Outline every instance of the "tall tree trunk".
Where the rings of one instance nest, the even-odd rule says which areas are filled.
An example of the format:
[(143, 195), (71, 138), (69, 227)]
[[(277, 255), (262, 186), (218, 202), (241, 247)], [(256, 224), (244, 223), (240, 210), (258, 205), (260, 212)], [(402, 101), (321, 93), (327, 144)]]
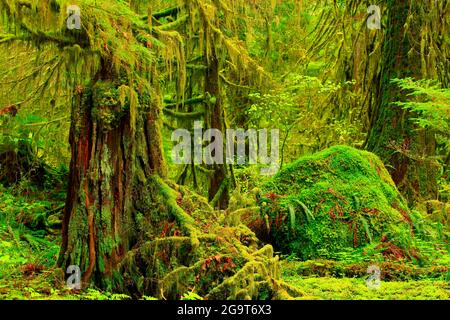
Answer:
[[(206, 110), (206, 114), (207, 128), (212, 129), (219, 129), (224, 136), (226, 128), (225, 129), (224, 113), (220, 89), (219, 68), (219, 62), (213, 48), (213, 52), (209, 58), (207, 63), (208, 67), (206, 71), (205, 84), (205, 93), (211, 97), (211, 101), (207, 101), (208, 106)], [(220, 209), (225, 209), (228, 207), (229, 199), (229, 194), (227, 166), (226, 166), (224, 158), (224, 164), (213, 164), (212, 167), (213, 173), (210, 178), (209, 195), (209, 201), (215, 200), (213, 204)]]
[[(421, 78), (420, 49), (415, 48), (416, 44), (410, 41), (415, 38), (419, 40), (420, 30), (420, 22), (409, 23), (409, 29), (405, 30), (409, 14), (417, 9), (412, 7), (409, 0), (388, 0), (388, 19), (386, 29), (381, 66), (381, 78), (378, 90), (378, 99), (372, 119), (372, 126), (368, 140), (367, 148), (380, 156), (384, 162), (388, 164), (394, 181), (400, 190), (412, 204), (416, 199), (428, 199), (436, 197), (437, 191), (437, 171), (438, 167), (428, 156), (435, 156), (435, 137), (433, 133), (427, 130), (420, 129), (414, 124), (412, 119), (416, 115), (394, 104), (395, 101), (405, 101), (405, 94), (395, 85), (391, 83), (391, 79), (408, 77)], [(414, 19), (418, 19), (416, 14)]]
[(69, 185), (63, 224), (63, 234), (59, 265), (66, 267), (70, 265), (79, 266), (83, 274), (82, 279), (83, 284), (94, 282), (104, 288), (111, 289), (112, 285), (111, 280), (117, 265), (128, 251), (139, 239), (135, 222), (135, 215), (143, 204), (142, 189), (147, 182), (147, 178), (154, 174), (165, 175), (165, 168), (162, 148), (160, 106), (159, 97), (143, 93), (137, 100), (138, 105), (134, 105), (129, 97), (125, 105), (121, 104), (119, 77), (113, 75), (105, 68), (92, 86), (84, 89), (79, 88), (72, 105), (72, 123), (70, 133), (70, 141), (72, 157), (70, 166)]

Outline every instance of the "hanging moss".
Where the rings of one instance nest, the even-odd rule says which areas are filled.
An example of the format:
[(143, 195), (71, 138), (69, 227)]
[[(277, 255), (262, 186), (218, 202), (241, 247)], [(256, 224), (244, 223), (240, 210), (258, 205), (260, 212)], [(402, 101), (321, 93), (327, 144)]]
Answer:
[(110, 82), (98, 81), (93, 88), (93, 108), (91, 112), (93, 118), (101, 127), (105, 131), (109, 131), (119, 126), (122, 120), (127, 114), (131, 110), (130, 105), (130, 101), (127, 96), (123, 96), (122, 92), (114, 83)]

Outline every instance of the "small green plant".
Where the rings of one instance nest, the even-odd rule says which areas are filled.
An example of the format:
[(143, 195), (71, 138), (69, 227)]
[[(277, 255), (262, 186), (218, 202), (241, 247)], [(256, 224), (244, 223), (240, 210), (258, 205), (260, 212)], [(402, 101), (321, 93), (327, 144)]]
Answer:
[(413, 119), (423, 128), (430, 128), (437, 131), (438, 133), (450, 138), (450, 88), (442, 88), (438, 82), (430, 80), (415, 80), (411, 78), (407, 78), (403, 79), (393, 79), (392, 82), (396, 84), (404, 90), (408, 92), (407, 94), (409, 102), (397, 102), (396, 104), (406, 109), (411, 110), (417, 113), (417, 117)]
[(188, 293), (184, 293), (181, 299), (182, 300), (203, 300), (203, 298), (194, 292), (186, 292)]

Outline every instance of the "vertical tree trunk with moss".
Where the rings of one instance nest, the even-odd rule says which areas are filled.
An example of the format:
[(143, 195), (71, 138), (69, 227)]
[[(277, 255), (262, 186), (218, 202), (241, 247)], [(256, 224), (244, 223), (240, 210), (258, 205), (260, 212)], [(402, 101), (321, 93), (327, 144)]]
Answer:
[(141, 208), (143, 187), (148, 183), (147, 178), (154, 174), (165, 175), (165, 169), (162, 148), (160, 106), (158, 96), (150, 96), (145, 91), (141, 94), (124, 98), (121, 92), (125, 87), (120, 81), (120, 77), (107, 67), (109, 63), (104, 63), (99, 75), (90, 87), (77, 89), (72, 108), (72, 122), (70, 134), (70, 141), (72, 156), (70, 167), (69, 187), (64, 216), (62, 247), (59, 260), (61, 266), (77, 265), (81, 268), (83, 284), (94, 282), (104, 288), (111, 289), (113, 278), (121, 276), (113, 273), (117, 270), (117, 265), (132, 246), (137, 242), (139, 237), (135, 223), (135, 215)]
[(409, 15), (415, 13), (417, 8), (411, 5), (409, 0), (388, 0), (388, 14), (381, 66), (381, 78), (378, 90), (378, 97), (377, 106), (372, 117), (372, 126), (369, 134), (367, 148), (380, 156), (383, 161), (387, 164), (393, 179), (402, 193), (406, 196), (410, 203), (418, 199), (428, 199), (436, 197), (437, 189), (437, 166), (429, 157), (435, 155), (435, 138), (433, 133), (419, 128), (413, 123), (413, 119), (416, 115), (394, 104), (405, 99), (406, 94), (390, 81), (395, 78), (420, 77), (421, 68), (420, 61), (420, 51), (416, 47), (415, 39), (419, 42), (420, 28), (420, 22), (413, 19), (419, 19), (416, 14), (409, 20)]
[[(220, 89), (219, 68), (219, 62), (213, 48), (213, 52), (207, 60), (208, 67), (206, 71), (205, 84), (205, 94), (211, 98), (207, 102), (208, 106), (206, 110), (206, 115), (207, 127), (211, 129), (218, 129), (225, 136), (225, 130), (224, 113)], [(228, 207), (229, 199), (229, 193), (227, 168), (224, 160), (224, 164), (214, 164), (211, 169), (213, 172), (210, 177), (209, 196), (209, 201), (216, 207), (220, 209), (225, 209)]]

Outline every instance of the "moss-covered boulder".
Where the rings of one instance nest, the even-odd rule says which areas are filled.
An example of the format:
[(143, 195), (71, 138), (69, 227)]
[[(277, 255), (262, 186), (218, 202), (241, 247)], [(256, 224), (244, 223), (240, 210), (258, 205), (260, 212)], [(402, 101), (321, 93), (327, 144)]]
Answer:
[(276, 176), (263, 186), (259, 201), (262, 224), (268, 228), (272, 244), (279, 250), (286, 254), (294, 254), (302, 259), (323, 258), (339, 259), (358, 250), (361, 255), (395, 258), (397, 259), (415, 257), (418, 253), (412, 247), (414, 230), (413, 223), (414, 218), (380, 159), (374, 154), (345, 146), (336, 146), (313, 155), (304, 157), (282, 169)]

